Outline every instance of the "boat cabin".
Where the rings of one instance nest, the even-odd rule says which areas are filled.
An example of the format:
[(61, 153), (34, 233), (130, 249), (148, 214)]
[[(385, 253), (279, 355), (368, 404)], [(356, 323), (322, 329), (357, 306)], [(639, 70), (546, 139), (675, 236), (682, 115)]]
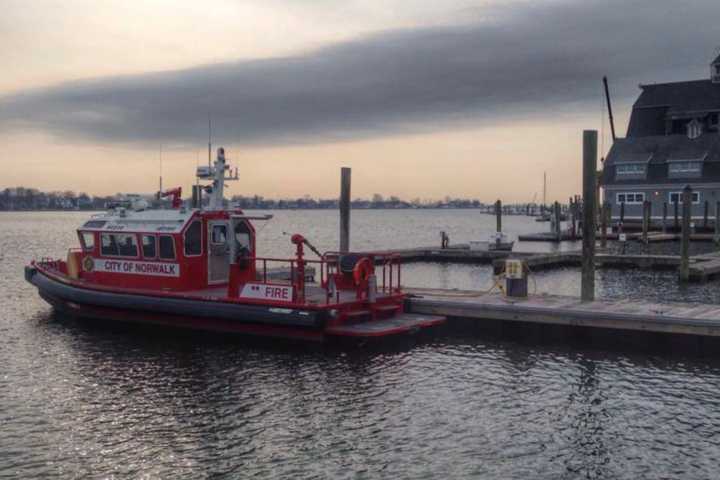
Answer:
[(70, 262), (76, 275), (81, 271), (83, 278), (94, 284), (177, 291), (196, 290), (228, 284), (231, 264), (237, 264), (238, 281), (244, 283), (256, 279), (255, 262), (249, 259), (256, 257), (255, 228), (240, 210), (205, 211), (197, 209), (189, 210), (181, 208), (169, 210), (132, 211), (119, 209), (91, 218), (77, 230), (80, 246)]

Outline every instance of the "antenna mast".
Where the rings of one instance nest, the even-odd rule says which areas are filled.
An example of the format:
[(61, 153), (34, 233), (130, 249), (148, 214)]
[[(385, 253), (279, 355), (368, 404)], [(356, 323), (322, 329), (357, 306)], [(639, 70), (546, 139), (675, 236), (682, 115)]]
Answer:
[(159, 158), (159, 192), (163, 192), (162, 173), (162, 145), (160, 145)]
[(212, 158), (212, 152), (211, 135), (212, 131), (211, 128), (211, 118), (209, 113), (208, 115), (208, 167), (211, 167)]
[(610, 126), (612, 135), (613, 143), (616, 141), (615, 127), (614, 122), (611, 103), (608, 85), (607, 77), (604, 75), (603, 80), (604, 88), (607, 106)]

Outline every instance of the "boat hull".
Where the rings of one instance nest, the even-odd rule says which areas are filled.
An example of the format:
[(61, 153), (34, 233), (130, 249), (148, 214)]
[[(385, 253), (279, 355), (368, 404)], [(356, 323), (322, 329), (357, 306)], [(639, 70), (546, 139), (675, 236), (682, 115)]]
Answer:
[(102, 291), (80, 287), (53, 277), (32, 266), (25, 268), (25, 279), (37, 288), (40, 296), (58, 311), (75, 317), (104, 322), (120, 322), (207, 331), (316, 342), (332, 339), (348, 338), (367, 339), (416, 333), (423, 329), (444, 323), (445, 317), (404, 313), (397, 314), (391, 317), (368, 322), (329, 326), (330, 313), (327, 309), (308, 310), (244, 304), (240, 303)]
[(324, 339), (324, 329), (327, 315), (325, 311), (309, 311), (230, 303), (105, 292), (81, 288), (58, 281), (31, 267), (27, 267), (25, 275), (27, 280), (37, 288), (41, 297), (59, 311), (82, 318), (175, 327), (209, 331), (256, 335), (272, 337), (319, 341)]

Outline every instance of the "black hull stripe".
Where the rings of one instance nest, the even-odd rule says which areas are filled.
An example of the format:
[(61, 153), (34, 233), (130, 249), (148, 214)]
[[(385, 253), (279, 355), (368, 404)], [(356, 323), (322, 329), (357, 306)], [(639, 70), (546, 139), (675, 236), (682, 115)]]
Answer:
[(120, 294), (83, 289), (52, 280), (38, 271), (33, 273), (29, 281), (42, 292), (65, 301), (101, 307), (208, 318), (214, 318), (244, 323), (315, 328), (322, 328), (324, 324), (324, 312), (304, 311), (265, 307), (252, 305), (233, 304), (209, 301), (154, 297), (130, 294)]

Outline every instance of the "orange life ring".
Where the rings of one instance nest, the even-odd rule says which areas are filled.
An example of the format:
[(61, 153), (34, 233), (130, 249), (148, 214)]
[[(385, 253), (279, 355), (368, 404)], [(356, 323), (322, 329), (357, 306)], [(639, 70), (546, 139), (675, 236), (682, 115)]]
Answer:
[(353, 268), (353, 278), (356, 286), (360, 286), (368, 281), (369, 277), (373, 272), (373, 264), (369, 257), (364, 257), (358, 261)]

